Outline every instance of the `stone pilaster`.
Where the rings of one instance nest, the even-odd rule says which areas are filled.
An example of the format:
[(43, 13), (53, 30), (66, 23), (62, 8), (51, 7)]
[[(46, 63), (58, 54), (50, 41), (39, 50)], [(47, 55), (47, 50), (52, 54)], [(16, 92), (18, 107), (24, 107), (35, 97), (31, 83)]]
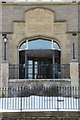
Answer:
[(5, 63), (1, 63), (0, 66), (0, 87), (8, 87), (8, 81), (9, 71), (8, 66), (9, 68), (8, 63), (4, 62)]
[(79, 62), (75, 60), (73, 60), (70, 64), (70, 72), (71, 82), (71, 86), (72, 92), (71, 93), (73, 97), (79, 97), (79, 88), (78, 90), (79, 82)]
[(80, 86), (79, 85), (79, 63), (75, 60), (73, 60), (70, 64), (70, 72), (71, 82), (71, 86), (76, 87)]
[[(8, 63), (4, 62), (5, 63), (1, 63), (0, 66), (0, 96), (4, 96), (3, 95), (7, 96), (7, 91), (8, 93), (7, 89), (8, 91), (8, 80), (9, 72), (7, 71), (9, 71), (8, 67)], [(2, 89), (3, 88), (5, 89)]]

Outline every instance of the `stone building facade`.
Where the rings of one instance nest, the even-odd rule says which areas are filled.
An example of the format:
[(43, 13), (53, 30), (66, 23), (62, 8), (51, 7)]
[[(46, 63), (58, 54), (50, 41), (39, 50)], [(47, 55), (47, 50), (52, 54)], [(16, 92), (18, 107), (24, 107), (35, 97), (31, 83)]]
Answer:
[(31, 40), (37, 38), (35, 39), (42, 38), (52, 40), (53, 40), (59, 44), (61, 48), (61, 63), (63, 64), (70, 63), (73, 57), (73, 42), (75, 45), (75, 56), (76, 60), (79, 60), (79, 50), (78, 52), (79, 46), (78, 46), (79, 41), (78, 37), (79, 33), (78, 24), (78, 17), (79, 13), (78, 11), (79, 5), (70, 3), (71, 4), (64, 3), (60, 4), (55, 3), (57, 4), (51, 3), (53, 4), (43, 3), (40, 4), (36, 3), (30, 3), (32, 4), (26, 3), (7, 3), (7, 2), (0, 5), (2, 8), (2, 25), (1, 23), (2, 28), (0, 33), (1, 35), (1, 45), (0, 49), (2, 49), (0, 53), (1, 57), (0, 56), (0, 61), (2, 61), (4, 57), (4, 47), (2, 38), (2, 34), (7, 34), (8, 39), (7, 48), (7, 59), (9, 62), (10, 63), (19, 63), (19, 48), (18, 48), (20, 44), (21, 43), (26, 40)]
[[(40, 64), (44, 63), (45, 64), (70, 64), (70, 63), (74, 58), (74, 60), (79, 62), (80, 61), (80, 57), (79, 48), (80, 50), (79, 44), (80, 46), (79, 34), (80, 30), (79, 29), (80, 25), (79, 24), (79, 12), (80, 7), (79, 3), (69, 2), (65, 3), (43, 2), (1, 2), (0, 5), (0, 32), (0, 63), (5, 62), (5, 54), (6, 56), (6, 61), (10, 64), (28, 64), (27, 61), (33, 65), (40, 63)], [(8, 38), (6, 45), (6, 52), (3, 39), (6, 35), (7, 40)], [(77, 70), (78, 66), (77, 68), (74, 70)], [(34, 78), (36, 78), (35, 75)]]

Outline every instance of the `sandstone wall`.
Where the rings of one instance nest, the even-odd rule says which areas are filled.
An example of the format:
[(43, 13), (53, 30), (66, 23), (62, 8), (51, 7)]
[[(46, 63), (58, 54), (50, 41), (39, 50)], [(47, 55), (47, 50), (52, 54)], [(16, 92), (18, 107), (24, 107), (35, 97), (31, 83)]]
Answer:
[[(34, 3), (28, 4), (30, 3), (14, 3), (16, 4), (9, 3), (11, 4), (7, 3), (2, 5), (2, 32), (8, 34), (9, 38), (8, 47), (8, 53), (7, 57), (11, 63), (19, 63), (19, 56), (18, 47), (21, 41), (23, 41), (27, 39), (34, 38), (34, 36), (38, 35), (45, 36), (45, 38), (53, 39), (56, 41), (58, 41), (61, 46), (62, 50), (62, 54), (61, 57), (62, 63), (69, 63), (73, 57), (73, 43), (75, 43), (75, 56), (78, 61), (78, 54), (79, 56), (78, 47), (78, 9), (78, 5), (76, 4), (53, 4), (55, 3), (49, 4), (42, 3), (40, 4)], [(47, 9), (40, 11), (41, 10), (37, 11), (40, 7), (43, 8), (47, 8)], [(34, 8), (37, 7), (38, 9), (32, 9), (32, 11), (29, 11), (29, 9)], [(74, 37), (73, 33), (77, 33), (76, 37), (75, 35)], [(33, 20), (32, 18), (37, 18), (33, 21), (30, 20)], [(52, 12), (48, 11), (49, 8)], [(38, 20), (38, 23), (36, 23), (36, 20)], [(42, 17), (44, 17), (43, 19), (42, 21)], [(43, 15), (43, 16), (40, 15), (44, 14)], [(53, 21), (53, 25), (52, 23)], [(55, 28), (55, 32), (54, 30)]]

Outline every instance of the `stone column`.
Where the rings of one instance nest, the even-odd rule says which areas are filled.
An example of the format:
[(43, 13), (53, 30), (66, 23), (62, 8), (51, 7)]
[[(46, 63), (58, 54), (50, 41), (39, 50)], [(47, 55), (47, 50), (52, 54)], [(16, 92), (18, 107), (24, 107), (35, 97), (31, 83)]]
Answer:
[(79, 84), (79, 65), (78, 61), (74, 60), (70, 63), (70, 70), (71, 84), (71, 93), (73, 97), (78, 97), (79, 96), (79, 92), (78, 88)]
[(74, 60), (70, 63), (70, 72), (71, 82), (71, 86), (76, 87), (80, 86), (79, 85), (79, 65), (78, 61)]
[[(6, 94), (7, 96), (8, 83), (9, 70), (8, 66), (9, 68), (8, 63), (4, 62), (5, 63), (1, 63), (0, 66), (0, 95), (1, 97), (4, 93), (4, 96)], [(3, 91), (2, 93), (2, 88), (7, 88), (5, 90), (7, 91)]]
[(2, 87), (8, 88), (8, 81), (9, 71), (9, 67), (7, 62), (2, 62), (4, 63), (0, 63), (0, 88), (4, 88)]
[(1, 63), (1, 83), (2, 83), (0, 87), (8, 87), (8, 79), (9, 74), (9, 70), (8, 66), (9, 68), (8, 63), (4, 62), (5, 63)]

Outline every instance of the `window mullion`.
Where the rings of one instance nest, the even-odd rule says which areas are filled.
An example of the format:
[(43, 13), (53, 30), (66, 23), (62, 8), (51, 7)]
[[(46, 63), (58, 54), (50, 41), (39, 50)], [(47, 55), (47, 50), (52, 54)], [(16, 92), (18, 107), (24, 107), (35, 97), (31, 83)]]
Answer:
[(52, 39), (52, 50), (53, 48), (53, 43), (54, 43)]
[(26, 40), (26, 49), (28, 49), (28, 40)]

